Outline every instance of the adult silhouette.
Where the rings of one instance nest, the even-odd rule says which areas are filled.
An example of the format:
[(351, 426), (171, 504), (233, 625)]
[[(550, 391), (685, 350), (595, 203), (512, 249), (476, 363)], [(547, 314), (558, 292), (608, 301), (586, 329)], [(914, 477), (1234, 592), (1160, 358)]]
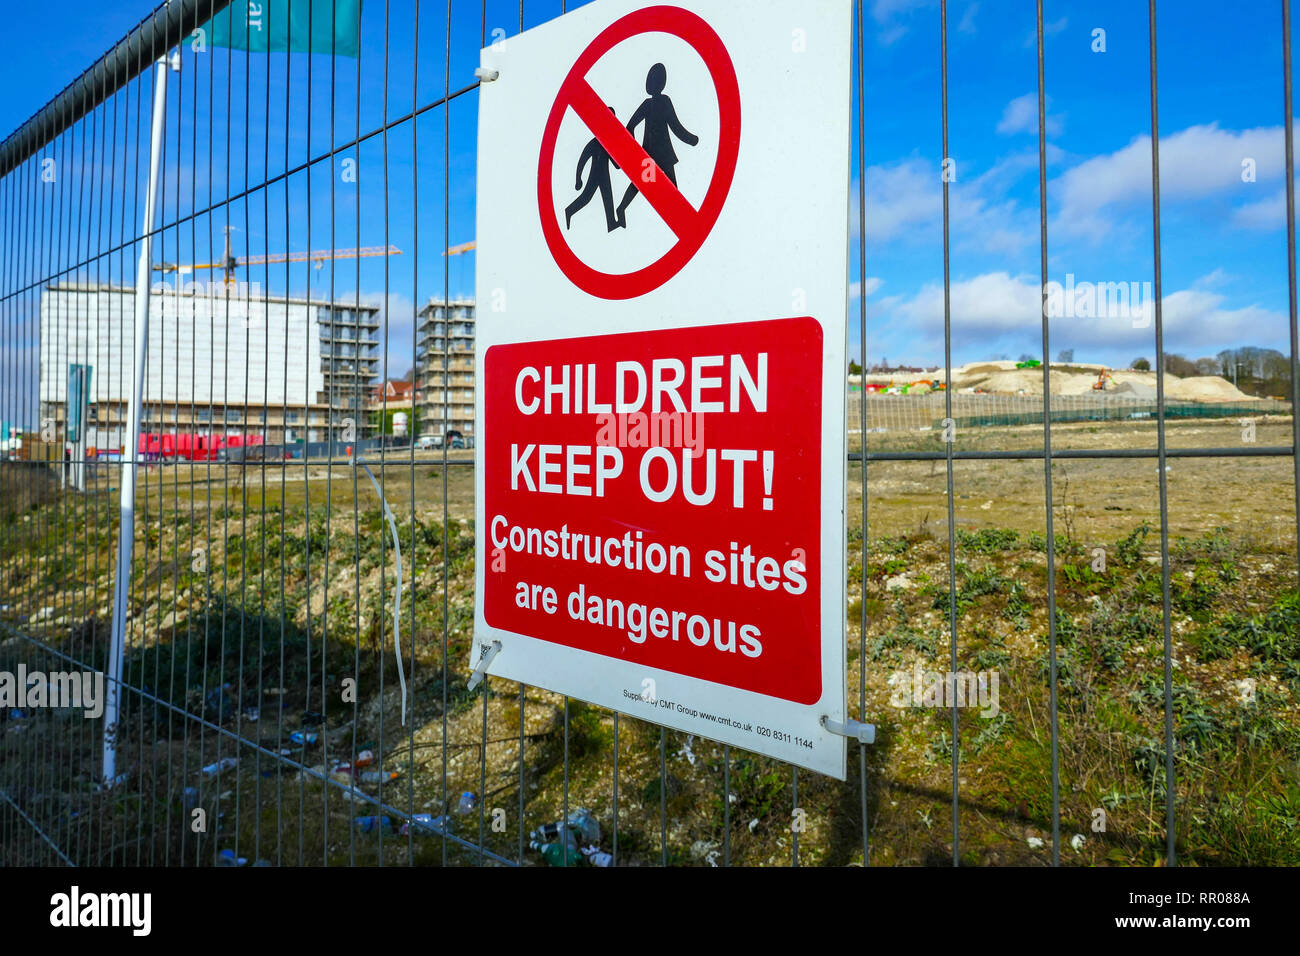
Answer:
[[(663, 93), (667, 83), (666, 67), (661, 63), (656, 63), (647, 71), (646, 90), (649, 95), (637, 109), (627, 124), (627, 130), (635, 136), (636, 127), (644, 122), (642, 147), (672, 184), (676, 185), (675, 166), (679, 160), (672, 142), (673, 135), (691, 147), (698, 144), (699, 138), (684, 127), (678, 118), (671, 98)], [(638, 193), (635, 171), (627, 171), (632, 182), (627, 188), (618, 208), (616, 225), (626, 227), (625, 210)]]
[[(572, 217), (590, 202), (597, 190), (601, 193), (607, 224), (607, 231), (612, 232), (617, 226), (613, 202), (613, 189), (611, 181), (610, 165), (619, 168), (597, 138), (593, 137), (581, 153), (575, 176), (575, 189), (583, 191), (566, 209), (566, 230), (570, 227)], [(583, 171), (589, 162), (591, 167), (584, 190), (583, 186)], [(611, 113), (616, 112), (610, 106)]]

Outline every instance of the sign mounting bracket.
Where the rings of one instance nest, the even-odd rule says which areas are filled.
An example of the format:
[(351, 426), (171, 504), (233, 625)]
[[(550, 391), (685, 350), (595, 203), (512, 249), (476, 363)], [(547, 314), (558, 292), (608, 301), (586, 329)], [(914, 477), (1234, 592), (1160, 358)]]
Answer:
[(844, 722), (840, 722), (823, 715), (820, 720), (821, 725), (827, 732), (837, 735), (855, 739), (864, 744), (871, 744), (875, 743), (876, 729), (874, 725), (861, 722), (848, 717)]

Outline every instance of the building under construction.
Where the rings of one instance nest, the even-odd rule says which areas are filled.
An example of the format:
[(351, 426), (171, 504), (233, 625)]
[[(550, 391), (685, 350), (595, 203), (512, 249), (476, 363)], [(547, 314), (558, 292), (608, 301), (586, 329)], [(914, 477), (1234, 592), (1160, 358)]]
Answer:
[(419, 312), (418, 366), (417, 385), (420, 435), (446, 436), (455, 431), (468, 441), (474, 435), (476, 318), (475, 300), (470, 297), (445, 301), (431, 299)]
[[(213, 294), (186, 294), (186, 286), (152, 292), (142, 404), (141, 431), (197, 435), (257, 436), (267, 443), (361, 439), (369, 433), (367, 402), (378, 369), (378, 306), (266, 295), (243, 283), (200, 287)], [(95, 284), (55, 283), (42, 290), (40, 309), (40, 416), (61, 435), (68, 419), (67, 398), (70, 365), (90, 365), (87, 445), (101, 449), (121, 449), (133, 385), (135, 292), (129, 288)]]

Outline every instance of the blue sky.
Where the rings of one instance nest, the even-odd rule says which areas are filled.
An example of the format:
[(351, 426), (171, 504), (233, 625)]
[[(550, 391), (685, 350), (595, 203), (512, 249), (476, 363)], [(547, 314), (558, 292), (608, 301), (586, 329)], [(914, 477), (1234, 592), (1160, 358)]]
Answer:
[[(340, 262), (315, 273), (304, 266), (251, 269), (245, 277), (275, 291), (312, 292), (388, 303), (390, 374), (401, 374), (412, 364), (411, 301), (473, 290), (473, 255), (443, 259), (444, 211), (451, 245), (474, 238), (476, 93), (455, 99), (450, 113), (450, 187), (444, 208), (444, 114), (437, 108), (267, 187), (239, 194), (342, 143), (436, 100), (444, 92), (445, 3), (414, 2), (385, 3), (364, 4), (362, 59), (184, 51), (184, 67), (169, 85), (168, 156), (162, 213), (167, 220), (216, 206), (163, 235), (161, 259), (184, 262), (216, 259), (224, 226), (233, 225), (237, 253), (396, 243), (403, 256)], [(1167, 350), (1196, 358), (1237, 344), (1288, 348), (1279, 9), (1275, 3), (1231, 5), (1191, 0), (1164, 4), (1159, 27), (1164, 305)], [(951, 187), (953, 362), (1040, 353), (1036, 59), (1033, 5), (1023, 0), (952, 0), (949, 4), (949, 145), (957, 176)], [(1153, 278), (1146, 5), (1128, 2), (1047, 3), (1049, 280), (1142, 283)], [(937, 0), (865, 0), (867, 223), (858, 225), (855, 171), (852, 242), (865, 232), (866, 275), (852, 250), (851, 351), (857, 355), (859, 292), (865, 294), (868, 359), (931, 365), (943, 360), (939, 5)], [(129, 239), (138, 227), (149, 88), (143, 78), (49, 148), (63, 174), (43, 244), (41, 275)], [(57, 5), (21, 5), (10, 12), (0, 65), (0, 124), (6, 136), (152, 9), (149, 3), (70, 1)], [(1076, 360), (1122, 364), (1154, 353), (1154, 331), (1117, 316), (1055, 319), (1051, 351), (1073, 347)], [(520, 30), (518, 2), (455, 0), (452, 15), (451, 90), (471, 84), (480, 38)], [(128, 251), (96, 259), (83, 276), (121, 282), (134, 268)], [(559, 15), (559, 0), (525, 0), (525, 27)], [(140, 139), (107, 146), (109, 130), (129, 129)], [(35, 158), (16, 175), (29, 185), (39, 180)], [(343, 161), (355, 161), (358, 183), (344, 180)], [(1242, 181), (1245, 161), (1254, 161), (1254, 182)], [(1097, 29), (1105, 30), (1105, 51), (1095, 52)]]
[[(1165, 3), (1158, 29), (1165, 347), (1196, 358), (1241, 343), (1287, 347), (1280, 9), (1276, 4)], [(1036, 57), (1032, 3), (978, 1), (949, 3), (949, 133), (958, 179), (952, 186), (952, 311), (955, 361), (1040, 351)], [(1045, 10), (1048, 113), (1048, 221), (1049, 281), (1140, 282), (1153, 278), (1147, 14), (1144, 3), (1048, 3)], [(942, 265), (940, 254), (939, 24), (937, 3), (879, 0), (870, 4), (867, 82), (867, 285), (869, 351), (923, 363), (941, 357)], [(1062, 318), (1052, 323), (1053, 350), (1074, 347), (1076, 359), (1120, 363), (1154, 352), (1154, 332), (1117, 319)], [(1255, 159), (1255, 182), (1241, 181), (1245, 159)], [(1105, 29), (1105, 52), (1093, 52), (1095, 29)]]

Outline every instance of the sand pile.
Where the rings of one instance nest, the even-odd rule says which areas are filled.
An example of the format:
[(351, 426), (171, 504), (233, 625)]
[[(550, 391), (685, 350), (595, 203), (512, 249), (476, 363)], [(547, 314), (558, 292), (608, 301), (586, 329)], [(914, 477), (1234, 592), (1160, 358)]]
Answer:
[[(1083, 395), (1094, 394), (1093, 387), (1098, 380), (1097, 374), (1077, 373), (1059, 373), (1054, 371), (1052, 375), (1052, 382), (1054, 394), (1063, 395)], [(1057, 381), (1058, 375), (1061, 379), (1059, 387)], [(1109, 390), (1112, 386), (1107, 386)]]
[(1142, 381), (1125, 381), (1110, 386), (1105, 394), (1154, 401), (1158, 395), (1155, 385)]
[[(1006, 395), (1042, 396), (1043, 373), (1041, 368), (1017, 369), (1014, 361), (1000, 360), (980, 362), (954, 368), (952, 377), (954, 390), (960, 392), (978, 391)], [(1183, 378), (1165, 374), (1166, 400), (1211, 403), (1249, 401), (1253, 398), (1240, 391), (1229, 382), (1217, 375)], [(1093, 387), (1103, 366), (1087, 363), (1072, 363), (1070, 372), (1053, 368), (1051, 375), (1052, 394), (1061, 396), (1100, 395)], [(1112, 371), (1104, 394), (1154, 401), (1156, 397), (1156, 373), (1124, 369)], [(866, 376), (867, 383), (900, 386), (928, 379), (940, 382), (945, 378), (943, 368), (930, 373), (884, 375), (874, 374)], [(912, 386), (910, 394), (923, 394), (929, 391), (928, 386)], [(862, 379), (858, 376), (850, 376), (850, 384), (857, 385)]]
[[(1042, 396), (1043, 378), (1042, 368), (1017, 369), (1013, 361), (978, 362), (953, 369), (954, 388), (958, 391), (978, 390), (994, 394)], [(1183, 379), (1167, 374), (1165, 378), (1167, 399), (1172, 401), (1219, 402), (1250, 401), (1251, 397), (1235, 388), (1231, 383), (1217, 376), (1192, 377)], [(1105, 394), (1154, 400), (1156, 395), (1156, 373), (1130, 370), (1112, 371)], [(1053, 370), (1051, 376), (1052, 394), (1068, 396), (1098, 394), (1093, 387), (1103, 366), (1074, 362), (1072, 369), (1091, 368), (1097, 372)], [(933, 376), (938, 380), (944, 375), (941, 369)]]
[(1204, 376), (1181, 379), (1166, 376), (1166, 394), (1168, 398), (1204, 402), (1229, 402), (1253, 400), (1252, 397), (1243, 393), (1224, 378), (1217, 376)]

